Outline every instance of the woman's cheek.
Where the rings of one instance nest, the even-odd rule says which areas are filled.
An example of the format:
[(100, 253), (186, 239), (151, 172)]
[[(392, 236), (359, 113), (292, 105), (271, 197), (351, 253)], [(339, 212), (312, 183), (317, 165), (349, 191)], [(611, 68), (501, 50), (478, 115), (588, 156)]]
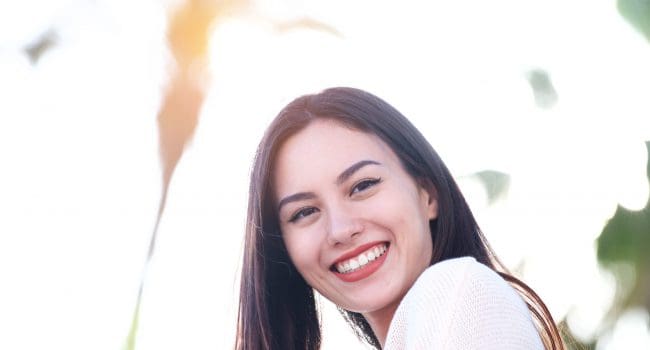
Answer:
[(296, 230), (285, 236), (285, 244), (292, 261), (299, 271), (303, 271), (310, 266), (318, 262), (319, 256), (320, 254), (316, 239), (311, 239), (311, 233), (306, 230)]

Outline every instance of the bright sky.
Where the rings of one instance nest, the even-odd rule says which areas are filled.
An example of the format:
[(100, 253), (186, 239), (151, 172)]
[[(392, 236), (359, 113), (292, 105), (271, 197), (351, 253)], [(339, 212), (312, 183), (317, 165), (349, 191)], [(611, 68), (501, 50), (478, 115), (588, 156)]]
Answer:
[[(211, 40), (212, 84), (193, 143), (179, 164), (171, 187), (155, 257), (147, 274), (137, 349), (195, 348), (200, 349), (229, 348), (233, 341), (237, 265), (240, 259), (249, 170), (254, 150), (266, 125), (285, 103), (301, 94), (345, 84), (369, 90), (395, 105), (423, 131), (457, 177), (491, 243), (509, 267), (520, 268), (524, 279), (542, 295), (557, 320), (567, 315), (573, 333), (587, 340), (593, 337), (613, 297), (613, 278), (595, 264), (594, 240), (618, 203), (633, 210), (644, 206), (649, 193), (645, 173), (646, 155), (643, 141), (650, 140), (650, 65), (650, 45), (618, 15), (614, 1), (385, 1), (257, 1), (217, 25)], [(28, 0), (0, 3), (0, 285), (0, 349), (120, 349), (127, 333), (160, 193), (160, 172), (155, 119), (170, 60), (164, 48), (165, 6), (157, 1)], [(597, 349), (644, 348), (650, 347), (646, 315), (632, 309)], [(489, 206), (483, 188), (466, 175), (485, 169), (507, 172), (512, 181), (507, 198)], [(533, 68), (547, 71), (560, 98), (550, 111), (537, 108), (525, 74)], [(325, 301), (325, 349), (350, 348), (353, 336)], [(57, 45), (33, 66), (21, 49), (50, 28), (58, 33)], [(273, 23), (303, 18), (308, 16), (335, 29), (340, 35), (300, 27), (278, 32)]]

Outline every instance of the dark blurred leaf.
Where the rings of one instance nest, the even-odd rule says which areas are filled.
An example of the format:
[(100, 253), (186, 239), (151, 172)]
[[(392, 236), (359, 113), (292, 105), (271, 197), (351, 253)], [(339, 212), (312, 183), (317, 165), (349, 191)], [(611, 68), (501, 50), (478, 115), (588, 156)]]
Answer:
[(643, 34), (648, 41), (650, 41), (650, 0), (618, 0), (617, 5), (619, 13), (636, 29), (642, 34)]
[[(621, 305), (614, 305), (615, 309), (621, 309), (634, 305), (643, 306), (650, 311), (650, 197), (644, 208), (638, 211), (632, 211), (618, 206), (614, 216), (607, 223), (597, 241), (597, 256), (600, 263), (604, 266), (610, 268), (617, 277), (620, 283), (626, 283), (628, 279), (620, 275), (620, 270), (615, 269), (617, 265), (626, 264), (634, 267), (635, 277), (630, 283), (632, 285), (623, 285), (623, 289), (630, 288), (631, 292), (626, 296), (622, 296)], [(650, 141), (645, 143), (649, 156), (647, 168), (647, 177), (650, 182)]]
[(608, 222), (598, 240), (598, 258), (602, 263), (615, 262), (629, 262), (635, 264), (648, 257), (650, 254), (650, 211), (647, 207), (640, 211), (630, 211), (618, 205), (615, 215)]

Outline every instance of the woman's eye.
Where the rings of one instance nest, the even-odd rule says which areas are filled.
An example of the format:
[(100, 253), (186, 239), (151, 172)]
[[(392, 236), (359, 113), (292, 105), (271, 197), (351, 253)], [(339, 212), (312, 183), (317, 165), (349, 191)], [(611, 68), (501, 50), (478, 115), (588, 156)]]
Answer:
[(364, 191), (369, 188), (379, 183), (381, 181), (380, 177), (375, 179), (366, 179), (359, 182), (354, 185), (352, 189), (350, 194), (352, 195), (356, 193)]
[(317, 211), (317, 209), (313, 207), (306, 207), (299, 210), (294, 214), (292, 216), (289, 220), (289, 222), (293, 222), (292, 223), (311, 215)]

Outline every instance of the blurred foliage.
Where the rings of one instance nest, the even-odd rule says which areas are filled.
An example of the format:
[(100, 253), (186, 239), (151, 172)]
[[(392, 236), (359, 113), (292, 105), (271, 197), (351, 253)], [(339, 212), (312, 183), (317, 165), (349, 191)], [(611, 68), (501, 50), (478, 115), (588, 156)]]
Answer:
[(549, 75), (545, 70), (539, 69), (535, 69), (530, 71), (525, 75), (533, 91), (535, 102), (538, 107), (545, 109), (550, 109), (557, 103), (558, 95), (552, 83)]
[(145, 274), (141, 279), (137, 299), (130, 329), (124, 346), (125, 350), (134, 350), (136, 343), (140, 309), (147, 268), (154, 252), (160, 222), (164, 212), (170, 182), (174, 171), (187, 145), (192, 139), (197, 125), (201, 107), (205, 98), (208, 79), (208, 38), (217, 15), (226, 11), (220, 11), (234, 1), (221, 2), (201, 0), (188, 0), (172, 12), (169, 18), (167, 37), (170, 50), (176, 62), (158, 116), (159, 146), (163, 172), (162, 192), (156, 220), (150, 241), (145, 266)]
[[(619, 294), (625, 292), (626, 295), (619, 295), (618, 301), (618, 305), (614, 305), (612, 311), (614, 317), (627, 308), (634, 306), (641, 306), (650, 312), (650, 199), (649, 197), (645, 207), (637, 212), (618, 206), (614, 216), (607, 223), (597, 241), (597, 255), (600, 263), (614, 272), (618, 280)], [(633, 278), (629, 278), (621, 271), (620, 266), (629, 266), (633, 268)], [(650, 183), (650, 141), (647, 141), (646, 146), (648, 153), (647, 176)]]
[(565, 317), (562, 321), (558, 323), (558, 328), (560, 331), (562, 338), (567, 350), (592, 350), (596, 349), (597, 339), (592, 340), (590, 343), (584, 343), (577, 339), (571, 332)]
[(37, 64), (43, 55), (57, 44), (58, 38), (56, 33), (52, 28), (44, 33), (33, 42), (27, 45), (24, 49), (25, 52), (29, 58), (31, 64), (33, 65)]
[(219, 14), (225, 12), (224, 7), (228, 7), (233, 1), (220, 1), (188, 0), (170, 17), (168, 31), (167, 35), (170, 49), (180, 69), (185, 69), (195, 61), (207, 57), (210, 30), (213, 22)]
[(140, 304), (141, 300), (139, 299), (136, 304), (135, 311), (127, 338), (125, 342), (124, 349), (127, 350), (135, 350), (135, 344), (137, 333), (139, 321), (139, 316)]
[(208, 42), (211, 29), (219, 14), (226, 13), (224, 7), (229, 7), (233, 1), (223, 1), (189, 0), (184, 2), (182, 6), (173, 11), (170, 17), (167, 35), (170, 50), (175, 60), (176, 65), (173, 70), (161, 108), (158, 115), (159, 143), (163, 166), (163, 184), (165, 192), (174, 170), (186, 146), (191, 140), (197, 125), (201, 106), (205, 97), (206, 84), (208, 80)]
[(474, 173), (470, 176), (473, 177), (483, 184), (487, 195), (488, 204), (492, 204), (507, 194), (510, 184), (510, 176), (505, 173), (493, 170), (485, 170)]
[(617, 7), (620, 14), (650, 42), (650, 0), (617, 0)]

